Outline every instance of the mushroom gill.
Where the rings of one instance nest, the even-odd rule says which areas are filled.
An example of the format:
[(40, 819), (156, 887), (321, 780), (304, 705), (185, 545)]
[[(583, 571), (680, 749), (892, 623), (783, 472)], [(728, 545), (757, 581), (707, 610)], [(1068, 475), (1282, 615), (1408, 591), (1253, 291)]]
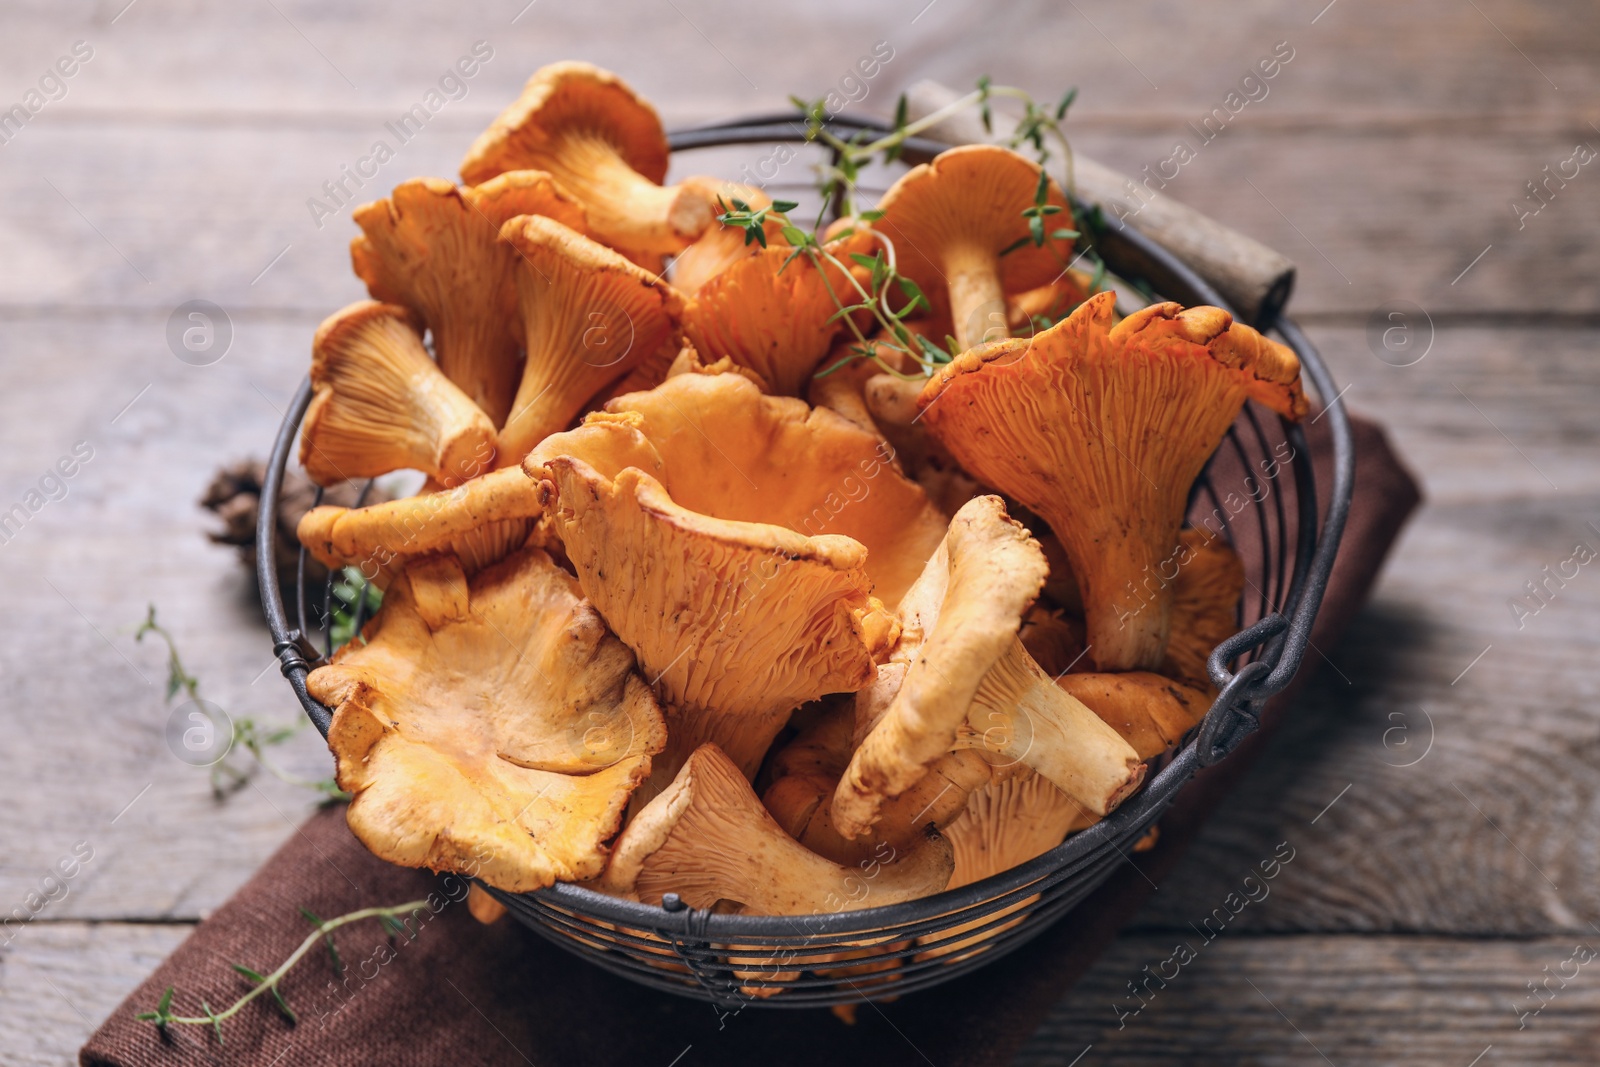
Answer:
[(1288, 418), (1298, 418), (1307, 410), (1295, 354), (1214, 308), (1158, 304), (1114, 323), (1114, 293), (1094, 295), (1063, 322), (1026, 340), (1004, 341), (963, 353), (930, 380), (919, 401), (925, 423), (970, 473), (1044, 517), (1067, 551), (1085, 606), (1091, 660), (1102, 670), (1153, 669), (1161, 665), (1170, 632), (1172, 589), (1151, 577), (1174, 552), (1190, 486), (1248, 399), (1256, 399)]

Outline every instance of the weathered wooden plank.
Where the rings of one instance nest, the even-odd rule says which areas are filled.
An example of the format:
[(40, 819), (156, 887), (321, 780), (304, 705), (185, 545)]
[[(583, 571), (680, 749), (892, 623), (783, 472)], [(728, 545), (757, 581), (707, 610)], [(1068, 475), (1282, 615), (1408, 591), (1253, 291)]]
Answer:
[[(384, 138), (398, 153), (358, 195), (362, 200), (415, 173), (451, 174), (463, 148), (536, 63), (579, 52), (625, 72), (676, 121), (728, 116), (730, 99), (751, 110), (780, 104), (787, 91), (821, 92), (876, 40), (905, 41), (871, 84), (862, 106), (886, 105), (891, 90), (929, 73), (958, 84), (987, 69), (970, 44), (975, 8), (944, 4), (913, 25), (902, 11), (853, 17), (845, 39), (824, 10), (786, 30), (794, 44), (775, 50), (760, 42), (767, 26), (709, 3), (631, 13), (629, 35), (588, 33), (600, 9), (531, 8), (513, 27), (499, 4), (448, 17), (424, 11), (206, 10), (145, 0), (104, 31), (102, 49), (5, 149), (10, 164), (0, 175), (9, 268), (0, 271), (0, 304), (175, 304), (199, 294), (230, 306), (321, 306), (329, 294), (354, 292), (341, 249), (352, 230), (343, 214), (317, 229), (307, 203)], [(1498, 13), (1513, 46), (1471, 5), (1430, 14), (1431, 48), (1418, 55), (1398, 28), (1410, 13), (1354, 18), (1334, 7), (1313, 27), (1302, 13), (1260, 4), (1226, 21), (1163, 6), (1039, 10), (1034, 4), (998, 16), (1021, 48), (1007, 59), (1007, 74), (1042, 91), (1068, 74), (1085, 86), (1086, 125), (1077, 136), (1081, 148), (1129, 172), (1169, 167), (1179, 137), (1196, 151), (1165, 190), (1283, 250), (1302, 264), (1300, 310), (1363, 315), (1388, 298), (1409, 297), (1434, 311), (1555, 310), (1594, 303), (1597, 187), (1585, 167), (1545, 191), (1551, 202), (1533, 217), (1525, 186), (1570, 159), (1577, 141), (1600, 141), (1589, 117), (1543, 79), (1582, 85), (1581, 57), (1596, 31), (1573, 5)], [(446, 103), (418, 138), (402, 146), (383, 126), (430, 89), (444, 63), (503, 21), (506, 38), (458, 101)], [(1290, 37), (1296, 58), (1210, 144), (1188, 127), (1223, 101), (1243, 69)], [(60, 13), (34, 9), (11, 40), (19, 71), (49, 63)], [(221, 51), (207, 44), (214, 34), (250, 40), (250, 48)], [(759, 165), (767, 151), (753, 147), (728, 161)], [(783, 177), (805, 181), (806, 164), (796, 162)], [(744, 82), (758, 56), (761, 89)], [(1171, 41), (1184, 40), (1184, 62), (1172, 62)], [(1119, 44), (1109, 49), (1087, 19)], [(1135, 66), (1165, 87), (1152, 90)]]
[(1184, 868), (1152, 901), (1146, 921), (1175, 926), (1198, 920), (1205, 903), (1234, 889), (1262, 850), (1288, 839), (1302, 857), (1240, 925), (1263, 929), (1529, 933), (1584, 930), (1595, 916), (1591, 890), (1600, 869), (1591, 827), (1600, 811), (1600, 776), (1594, 757), (1597, 733), (1592, 711), (1600, 686), (1593, 673), (1578, 670), (1600, 628), (1600, 586), (1588, 565), (1562, 587), (1551, 581), (1545, 607), (1518, 595), (1569, 559), (1578, 541), (1600, 552), (1600, 500), (1435, 507), (1405, 537), (1372, 604), (1331, 659), (1254, 772), (1209, 824)]
[(12, 1067), (55, 1067), (76, 1061), (77, 1049), (107, 1014), (193, 929), (188, 923), (170, 925), (66, 922), (43, 924), (28, 928), (0, 953), (0, 1055)]
[[(345, 246), (354, 232), (346, 205), (384, 195), (394, 183), (415, 175), (451, 175), (473, 130), (432, 126), (404, 145), (382, 125), (273, 129), (249, 126), (139, 128), (110, 122), (59, 124), (6, 148), (16, 161), (0, 173), (0, 230), (13, 253), (0, 267), (0, 305), (175, 305), (198, 295), (228, 307), (326, 308), (361, 291), (350, 274)], [(1578, 138), (1600, 143), (1594, 131), (1503, 132), (1487, 139), (1474, 132), (1258, 131), (1241, 127), (1204, 146), (1164, 191), (1289, 254), (1301, 268), (1296, 310), (1364, 319), (1387, 300), (1410, 299), (1436, 315), (1498, 311), (1529, 315), (1564, 313), (1595, 304), (1600, 267), (1600, 184), (1584, 169), (1535, 216), (1519, 219), (1511, 204), (1524, 200), (1524, 183), (1568, 159)], [(1127, 173), (1161, 166), (1173, 153), (1173, 134), (1089, 131), (1076, 138), (1082, 150)], [(684, 159), (682, 170), (735, 174), (763, 167), (772, 149), (752, 145), (711, 159)], [(382, 140), (396, 155), (359, 189), (342, 176)], [(778, 173), (781, 181), (807, 183), (813, 157), (798, 153)], [(1397, 152), (1412, 161), (1404, 170), (1389, 166)], [(343, 180), (347, 192), (330, 195), (324, 184)], [(1471, 169), (1456, 167), (1469, 154)]]
[[(274, 431), (288, 389), (300, 373), (309, 321), (241, 323), (234, 352), (213, 367), (186, 366), (166, 351), (162, 318), (150, 315), (99, 322), (37, 321), (9, 325), (0, 341), (0, 426), (5, 426), (4, 509), (21, 502), (79, 441), (93, 453), (65, 483), (65, 497), (48, 502), (0, 548), (0, 578), (9, 608), (0, 621), (0, 675), (6, 690), (8, 744), (0, 747), (0, 777), (21, 834), (10, 835), (0, 870), (0, 900), (9, 915), (79, 841), (95, 853), (45, 917), (193, 917), (215, 907), (276, 846), (309, 809), (311, 794), (265, 778), (219, 805), (211, 798), (207, 772), (182, 763), (166, 743), (165, 649), (151, 638), (136, 644), (131, 632), (152, 602), (179, 641), (186, 667), (202, 680), (202, 694), (234, 716), (293, 723), (301, 713), (275, 670), (247, 576), (230, 551), (204, 542), (208, 517), (193, 504), (215, 465), (262, 450)], [(330, 767), (320, 742), (309, 728), (282, 752), (284, 765), (301, 774), (325, 778)]]
[[(1221, 937), (1209, 943), (1190, 931), (1123, 937), (1064, 1001), (1018, 1059), (1018, 1067), (1072, 1062), (1125, 1064), (1246, 1063), (1254, 1065), (1381, 1064), (1458, 1067), (1476, 1063), (1592, 1064), (1600, 993), (1593, 962), (1584, 965), (1574, 951), (1581, 942), (1591, 962), (1600, 951), (1600, 935), (1510, 941), (1409, 937)], [(1180, 943), (1189, 946), (1194, 958), (1180, 967), (1173, 953)], [(1526, 986), (1541, 983), (1543, 1007), (1536, 1016), (1519, 1014), (1541, 1006)]]
[[(821, 94), (836, 86), (863, 48), (885, 39), (897, 50), (886, 82), (871, 85), (865, 104), (879, 103), (919, 76), (968, 85), (985, 72), (1048, 94), (1077, 83), (1082, 114), (1200, 114), (1216, 105), (1278, 41), (1290, 41), (1296, 56), (1262, 104), (1293, 115), (1409, 115), (1554, 114), (1572, 105), (1551, 83), (1571, 94), (1585, 83), (1600, 34), (1580, 0), (1525, 6), (1498, 0), (1478, 5), (1434, 4), (1401, 8), (1253, 2), (1230, 5), (1227, 19), (1184, 4), (1088, 0), (1073, 7), (1037, 0), (995, 8), (958, 0), (877, 5), (815, 4), (784, 14), (778, 48), (770, 20), (730, 0), (643, 6), (616, 0), (581, 5), (527, 4), (525, 0), (477, 0), (443, 9), (423, 3), (320, 5), (306, 1), (227, 7), (175, 0), (100, 0), (92, 4), (11, 4), (0, 63), (25, 77), (82, 37), (96, 46), (96, 57), (47, 115), (100, 107), (133, 112), (251, 109), (313, 114), (408, 105), (474, 39), (487, 39), (497, 50), (472, 104), (487, 116), (537, 64), (578, 55), (619, 70), (670, 111), (719, 117), (735, 99), (760, 108), (781, 103), (788, 92)], [(1415, 27), (1426, 22), (1426, 42), (1419, 44)], [(15, 85), (18, 98), (32, 78)]]

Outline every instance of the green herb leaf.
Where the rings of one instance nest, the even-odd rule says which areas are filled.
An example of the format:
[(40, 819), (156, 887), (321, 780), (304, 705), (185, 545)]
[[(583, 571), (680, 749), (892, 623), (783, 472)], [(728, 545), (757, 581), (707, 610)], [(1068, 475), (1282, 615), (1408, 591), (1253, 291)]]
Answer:
[(254, 970), (241, 964), (233, 963), (231, 968), (258, 984), (266, 981), (265, 976)]
[(224, 1044), (224, 1040), (221, 1027), (221, 1022), (217, 1015), (210, 1008), (207, 1002), (203, 999), (201, 1003), (202, 1010), (210, 1021), (214, 1029), (219, 1046)]

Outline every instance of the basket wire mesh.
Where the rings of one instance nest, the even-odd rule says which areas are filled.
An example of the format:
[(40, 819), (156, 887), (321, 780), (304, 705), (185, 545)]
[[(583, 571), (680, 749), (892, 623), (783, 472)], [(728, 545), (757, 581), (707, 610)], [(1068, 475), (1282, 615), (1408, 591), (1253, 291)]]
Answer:
[[(801, 916), (723, 914), (689, 908), (670, 892), (659, 906), (631, 902), (566, 883), (523, 895), (489, 889), (519, 920), (562, 948), (634, 981), (733, 1010), (749, 1005), (802, 1008), (850, 1003), (927, 988), (987, 964), (1028, 941), (1093, 891), (1121, 864), (1194, 773), (1228, 755), (1258, 724), (1262, 704), (1287, 686), (1300, 666), (1344, 526), (1354, 474), (1350, 429), (1329, 373), (1314, 348), (1289, 319), (1256, 324), (1274, 331), (1299, 355), (1305, 380), (1325, 402), (1333, 473), (1321, 508), (1304, 430), (1249, 402), (1190, 492), (1189, 524), (1207, 524), (1246, 561), (1246, 588), (1237, 610), (1238, 633), (1212, 652), (1207, 670), (1220, 692), (1199, 726), (1113, 814), (1031, 861), (975, 883), (910, 902)], [(276, 512), (284, 471), (312, 391), (303, 382), (277, 435), (262, 494), (258, 535), (262, 600), (280, 666), (311, 721), (326, 736), (332, 713), (307, 692), (305, 677), (334, 651), (328, 618), (307, 619), (306, 550), (300, 550), (295, 627), (290, 627), (275, 569)], [(1107, 227), (1095, 243), (1111, 272), (1169, 300), (1229, 307), (1210, 285), (1164, 248), (1131, 228)], [(785, 114), (761, 116), (670, 134), (673, 151), (806, 140), (804, 118)], [(887, 132), (881, 123), (836, 116), (830, 126), (842, 136)], [(902, 153), (909, 164), (930, 158), (947, 146), (912, 137)], [(364, 589), (356, 604), (356, 629), (367, 621)], [(321, 603), (331, 605), (333, 575), (329, 576)], [(310, 636), (322, 630), (320, 649)]]

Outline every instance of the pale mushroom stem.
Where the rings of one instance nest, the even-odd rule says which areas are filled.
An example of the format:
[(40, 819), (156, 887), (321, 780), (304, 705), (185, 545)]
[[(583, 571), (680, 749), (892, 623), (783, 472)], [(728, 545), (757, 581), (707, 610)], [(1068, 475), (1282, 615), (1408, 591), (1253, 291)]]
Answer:
[(993, 251), (977, 244), (957, 243), (946, 249), (944, 263), (954, 335), (959, 349), (964, 352), (982, 342), (1007, 339), (1010, 335), (1006, 325), (1004, 295), (1000, 280), (999, 262)]
[(1090, 709), (1055, 685), (1018, 642), (991, 667), (968, 710), (967, 721), (990, 759), (1025, 764), (1095, 815), (1107, 815), (1142, 784), (1146, 768), (1134, 748)]
[(568, 136), (559, 151), (545, 161), (559, 184), (577, 193), (587, 208), (589, 229), (596, 239), (622, 251), (676, 254), (708, 228), (714, 219), (714, 201), (704, 190), (687, 184), (662, 187), (640, 174), (625, 161), (611, 142), (599, 136)]

